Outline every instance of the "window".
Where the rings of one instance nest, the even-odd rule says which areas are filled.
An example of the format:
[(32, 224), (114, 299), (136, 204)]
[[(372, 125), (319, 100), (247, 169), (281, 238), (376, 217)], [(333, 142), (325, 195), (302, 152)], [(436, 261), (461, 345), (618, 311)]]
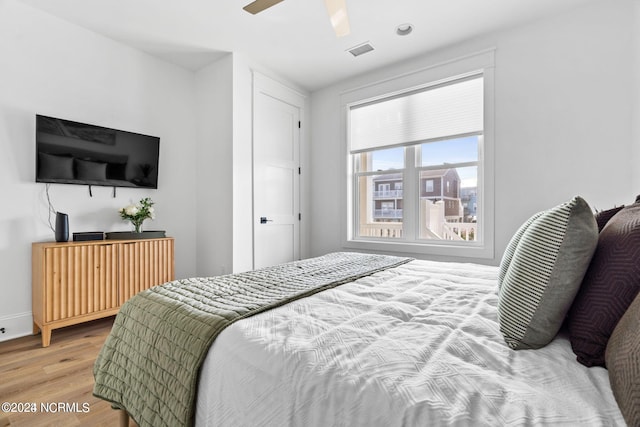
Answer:
[[(492, 84), (492, 72), (482, 69), (404, 91), (398, 90), (347, 104), (347, 130), (350, 159), (350, 178), (349, 202), (350, 222), (346, 246), (359, 248), (486, 257), (493, 256), (492, 230), (493, 226), (492, 210), (482, 204), (492, 200), (492, 187), (485, 184), (493, 182), (484, 175), (487, 166), (492, 166), (492, 159), (486, 157), (485, 132), (485, 104), (491, 106), (491, 100), (485, 100), (487, 77)], [(381, 185), (388, 185), (384, 191), (376, 191)]]
[[(374, 150), (353, 155), (357, 186), (354, 190), (354, 209), (357, 213), (357, 237), (397, 240), (402, 239), (422, 243), (441, 240), (454, 241), (464, 244), (478, 242), (478, 226), (476, 212), (464, 207), (469, 204), (469, 198), (463, 198), (462, 193), (478, 195), (478, 151), (481, 134), (437, 142), (437, 151), (429, 143), (413, 144), (401, 148)], [(405, 230), (403, 206), (413, 206), (417, 212), (412, 236), (408, 236)], [(414, 194), (403, 191), (405, 181), (414, 181), (413, 187), (418, 190)], [(378, 159), (378, 164), (387, 164), (387, 170), (366, 166), (375, 164), (374, 159)], [(402, 157), (409, 158), (406, 162), (414, 165), (406, 168)]]
[(434, 191), (434, 180), (432, 179), (426, 179), (425, 182), (425, 191), (428, 193), (433, 193)]

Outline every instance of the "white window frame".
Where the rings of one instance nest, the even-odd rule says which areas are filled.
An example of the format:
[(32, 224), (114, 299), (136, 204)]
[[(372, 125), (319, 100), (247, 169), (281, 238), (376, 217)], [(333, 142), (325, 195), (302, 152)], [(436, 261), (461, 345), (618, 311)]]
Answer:
[[(351, 90), (343, 92), (341, 96), (341, 104), (344, 145), (347, 175), (344, 190), (343, 205), (346, 216), (342, 226), (343, 246), (348, 249), (422, 255), (431, 255), (452, 258), (462, 257), (483, 259), (494, 258), (494, 116), (494, 74), (495, 52), (493, 48), (483, 51)], [(483, 135), (479, 142), (478, 165), (479, 210), (478, 217), (482, 219), (480, 231), (481, 237), (479, 242), (463, 244), (451, 241), (431, 240), (409, 241), (404, 240), (359, 238), (355, 232), (353, 193), (353, 167), (350, 154), (348, 137), (349, 133), (348, 112), (351, 105), (374, 101), (469, 76), (482, 73), (484, 81), (484, 112)], [(405, 182), (403, 192), (408, 195), (420, 183), (411, 183)], [(406, 158), (404, 167), (415, 167), (415, 158)], [(404, 221), (413, 221), (412, 215), (408, 211)]]

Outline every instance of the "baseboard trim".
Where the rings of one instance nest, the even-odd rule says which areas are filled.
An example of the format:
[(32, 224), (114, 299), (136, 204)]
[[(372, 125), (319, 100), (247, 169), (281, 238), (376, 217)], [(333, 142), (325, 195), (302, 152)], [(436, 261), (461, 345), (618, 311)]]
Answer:
[(31, 312), (26, 312), (22, 313), (17, 313), (12, 315), (0, 317), (0, 328), (4, 328), (4, 333), (0, 333), (0, 342), (6, 341), (17, 338), (33, 334), (33, 320)]

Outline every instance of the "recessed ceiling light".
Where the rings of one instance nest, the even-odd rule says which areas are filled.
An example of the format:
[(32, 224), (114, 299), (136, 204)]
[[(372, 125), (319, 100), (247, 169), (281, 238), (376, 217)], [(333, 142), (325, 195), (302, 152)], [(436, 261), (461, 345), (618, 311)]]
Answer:
[(400, 35), (401, 36), (405, 36), (409, 34), (413, 31), (413, 25), (408, 23), (407, 23), (399, 25), (396, 29), (396, 34)]

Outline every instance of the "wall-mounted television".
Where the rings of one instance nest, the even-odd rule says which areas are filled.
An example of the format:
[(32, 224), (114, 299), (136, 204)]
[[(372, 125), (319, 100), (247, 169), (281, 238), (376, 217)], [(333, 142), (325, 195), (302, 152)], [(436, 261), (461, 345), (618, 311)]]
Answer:
[(100, 186), (157, 188), (158, 181), (159, 137), (150, 136), (36, 114), (36, 182), (93, 185)]

